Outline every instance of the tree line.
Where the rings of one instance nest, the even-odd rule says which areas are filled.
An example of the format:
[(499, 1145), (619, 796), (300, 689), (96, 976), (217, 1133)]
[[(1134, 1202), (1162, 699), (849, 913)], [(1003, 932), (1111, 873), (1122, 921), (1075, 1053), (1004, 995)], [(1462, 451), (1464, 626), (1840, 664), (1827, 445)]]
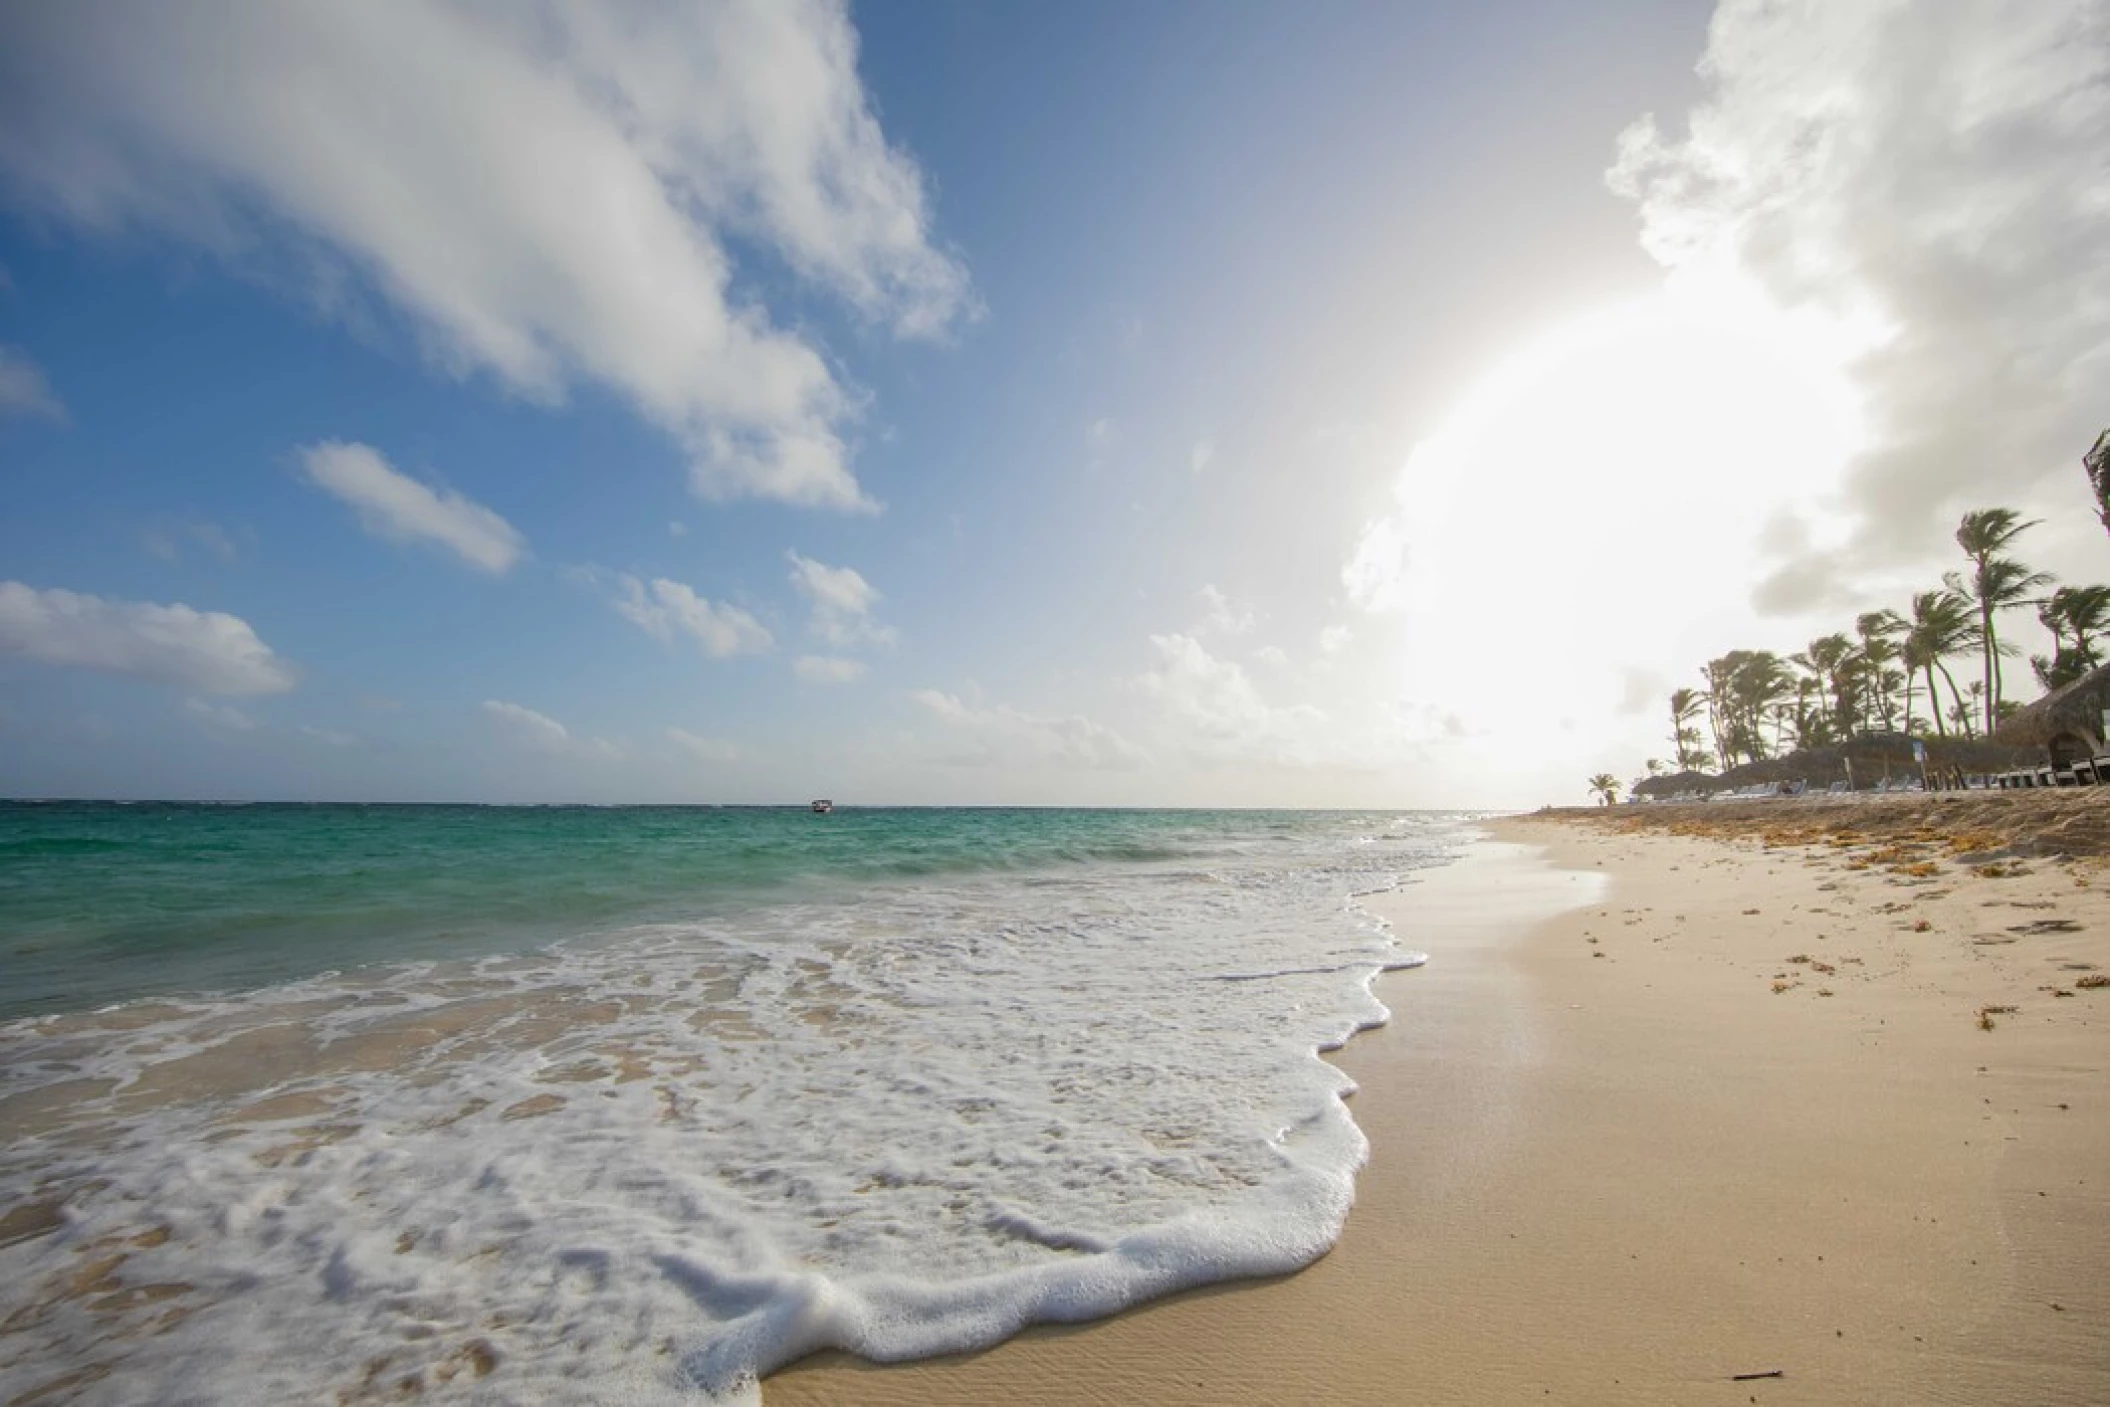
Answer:
[[(2001, 633), (2002, 616), (2029, 605), (2051, 636), (2049, 652), (2028, 657), (2036, 680), (2047, 691), (2071, 682), (2101, 664), (2100, 640), (2110, 629), (2110, 585), (2056, 586), (2052, 575), (2033, 569), (2012, 553), (2017, 538), (2037, 524), (2004, 507), (1966, 512), (1955, 535), (1968, 565), (1944, 574), (1940, 588), (1914, 593), (1906, 610), (1880, 609), (1858, 614), (1851, 630), (1824, 635), (1785, 658), (1766, 650), (1732, 650), (1701, 667), (1705, 688), (1678, 688), (1668, 698), (1675, 769), (1700, 771), (1713, 761), (1722, 770), (1783, 752), (1821, 747), (1878, 731), (1974, 738), (1987, 734), (2020, 704), (2006, 698), (2004, 662), (2020, 653)], [(1978, 676), (1959, 683), (1950, 662), (1969, 657)]]
[[(2110, 629), (2110, 585), (2058, 585), (2051, 574), (2028, 567), (2012, 551), (2017, 538), (2040, 523), (2005, 507), (1965, 512), (1954, 535), (1968, 565), (1943, 574), (1940, 587), (1913, 594), (1906, 610), (1878, 609), (1858, 614), (1851, 629), (1822, 636), (1784, 658), (1772, 651), (1736, 649), (1709, 661), (1700, 669), (1705, 688), (1680, 687), (1668, 697), (1674, 771), (1699, 771), (1713, 763), (1719, 771), (1786, 752), (1826, 746), (1878, 732), (1973, 738), (1988, 734), (2021, 705), (2006, 698), (2003, 663), (2021, 652), (2000, 633), (2001, 616), (2029, 605), (2051, 637), (2049, 653), (2028, 656), (2037, 683), (2048, 692), (2078, 679), (2103, 663), (2098, 643)], [(2106, 429), (2082, 459), (2104, 528), (2110, 532), (2110, 429)], [(1602, 771), (1587, 783), (1604, 805), (1615, 801), (1619, 779)], [(1978, 674), (1959, 685), (1950, 662), (1974, 658)], [(1667, 770), (1661, 759), (1648, 760), (1650, 775)]]

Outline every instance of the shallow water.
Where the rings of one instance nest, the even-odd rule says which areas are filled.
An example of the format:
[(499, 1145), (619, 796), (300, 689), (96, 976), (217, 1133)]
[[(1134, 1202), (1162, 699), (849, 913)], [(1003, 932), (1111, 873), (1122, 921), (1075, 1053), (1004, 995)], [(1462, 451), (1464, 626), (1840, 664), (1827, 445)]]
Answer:
[(86, 1401), (371, 1398), (473, 1384), (494, 1401), (620, 1390), (632, 1399), (737, 1394), (759, 1373), (820, 1346), (894, 1359), (991, 1343), (1030, 1321), (1088, 1318), (1185, 1285), (1307, 1264), (1338, 1234), (1365, 1147), (1341, 1100), (1349, 1082), (1317, 1055), (1386, 1015), (1368, 990), (1377, 972), (1417, 960), (1353, 903), (1456, 847), (1460, 818), (1421, 814), (790, 810), (63, 807), (0, 814), (0, 904), (14, 1020), (0, 1028), (0, 1395), (11, 1397), (73, 1373)]

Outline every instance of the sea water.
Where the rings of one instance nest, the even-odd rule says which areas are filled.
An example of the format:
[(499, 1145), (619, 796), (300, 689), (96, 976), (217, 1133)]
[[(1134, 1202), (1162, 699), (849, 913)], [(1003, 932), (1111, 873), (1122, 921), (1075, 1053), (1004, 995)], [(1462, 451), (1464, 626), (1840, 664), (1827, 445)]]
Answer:
[(0, 806), (0, 1401), (59, 1383), (53, 1401), (366, 1401), (441, 1390), (484, 1401), (741, 1399), (770, 1369), (824, 1346), (887, 1361), (988, 1345), (1033, 1322), (1089, 1319), (1192, 1284), (1298, 1269), (1339, 1233), (1367, 1147), (1342, 1101), (1352, 1084), (1319, 1055), (1386, 1017), (1372, 979), (1419, 960), (1355, 902), (1454, 851), (1466, 818), (1435, 814), (918, 809), (354, 807), (61, 804)]

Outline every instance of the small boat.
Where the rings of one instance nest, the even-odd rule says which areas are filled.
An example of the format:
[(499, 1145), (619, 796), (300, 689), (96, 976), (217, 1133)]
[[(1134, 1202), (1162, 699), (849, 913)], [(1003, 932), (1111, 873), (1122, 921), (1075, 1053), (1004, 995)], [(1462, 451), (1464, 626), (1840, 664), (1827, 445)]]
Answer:
[(830, 799), (817, 799), (810, 803), (812, 812), (816, 814), (827, 814), (833, 812), (834, 804)]

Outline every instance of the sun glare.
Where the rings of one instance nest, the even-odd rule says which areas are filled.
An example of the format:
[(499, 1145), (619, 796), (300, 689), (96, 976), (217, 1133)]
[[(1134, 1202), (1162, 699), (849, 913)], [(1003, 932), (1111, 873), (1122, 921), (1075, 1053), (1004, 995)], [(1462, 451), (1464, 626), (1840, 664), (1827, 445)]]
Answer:
[(1822, 542), (1828, 501), (1859, 438), (1857, 415), (1838, 363), (1800, 326), (1720, 302), (1710, 308), (1662, 294), (1594, 312), (1535, 338), (1480, 382), (1437, 434), (1418, 446), (1398, 479), (1396, 533), (1405, 550), (1391, 602), (1405, 612), (1400, 667), (1417, 697), (1441, 692), (1479, 725), (1510, 738), (1543, 734), (1563, 710), (1580, 719), (1614, 715), (1634, 671), (1678, 669), (1711, 618), (1740, 612), (1760, 529), (1789, 510)]

